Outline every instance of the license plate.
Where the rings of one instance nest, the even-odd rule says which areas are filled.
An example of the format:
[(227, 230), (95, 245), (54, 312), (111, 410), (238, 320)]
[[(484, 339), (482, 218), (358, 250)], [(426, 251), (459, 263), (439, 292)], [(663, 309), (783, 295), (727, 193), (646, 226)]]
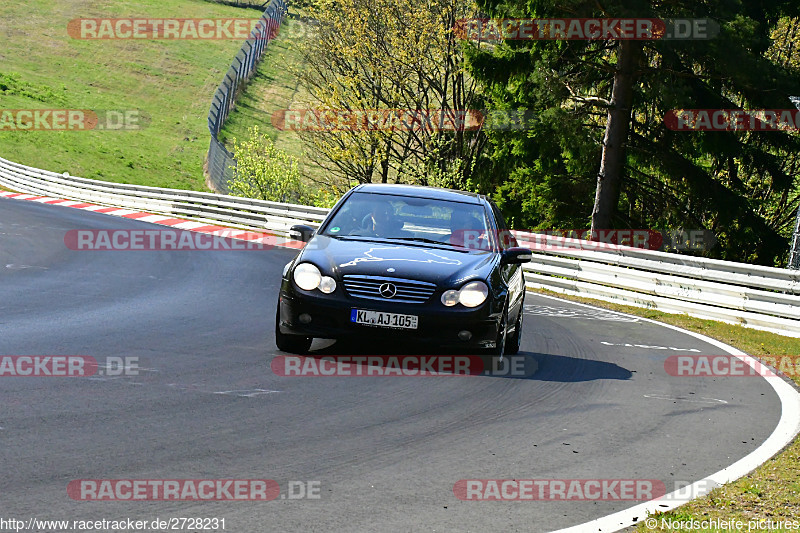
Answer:
[(366, 325), (398, 329), (417, 329), (418, 325), (418, 316), (365, 310), (351, 309), (351, 322), (359, 324)]

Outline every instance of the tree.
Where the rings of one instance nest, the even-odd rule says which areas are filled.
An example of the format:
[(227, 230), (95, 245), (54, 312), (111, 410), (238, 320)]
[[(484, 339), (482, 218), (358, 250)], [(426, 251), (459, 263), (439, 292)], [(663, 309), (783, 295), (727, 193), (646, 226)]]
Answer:
[(772, 44), (766, 56), (772, 61), (782, 66), (795, 69), (800, 68), (800, 17), (795, 18), (783, 17), (776, 24), (772, 32)]
[(680, 132), (667, 129), (662, 118), (672, 109), (787, 109), (789, 95), (800, 93), (800, 73), (795, 66), (779, 64), (768, 57), (770, 34), (782, 17), (798, 14), (797, 2), (766, 0), (755, 6), (743, 2), (714, 0), (700, 4), (684, 0), (666, 3), (637, 0), (616, 0), (601, 3), (579, 0), (480, 0), (481, 7), (492, 17), (552, 18), (564, 17), (709, 18), (720, 23), (719, 36), (703, 40), (590, 41), (564, 40), (505, 41), (492, 49), (475, 45), (469, 54), (472, 71), (484, 84), (494, 106), (531, 108), (539, 118), (526, 132), (497, 132), (490, 136), (494, 163), (509, 170), (491, 176), (486, 186), (500, 192), (503, 206), (513, 217), (533, 227), (585, 227), (592, 213), (594, 226), (670, 228), (701, 227), (715, 231), (720, 242), (711, 255), (772, 265), (784, 261), (787, 245), (785, 206), (797, 194), (798, 165), (787, 165), (785, 155), (800, 152), (800, 136), (791, 132)]
[(625, 145), (627, 144), (633, 103), (634, 69), (638, 66), (638, 59), (642, 49), (641, 43), (628, 40), (623, 40), (618, 45), (619, 53), (614, 75), (604, 138), (602, 144), (602, 154), (592, 218), (592, 231), (610, 228), (612, 216), (618, 204), (621, 184), (625, 163)]
[[(296, 72), (309, 95), (308, 107), (361, 118), (381, 109), (376, 122), (361, 121), (355, 126), (338, 129), (321, 127), (300, 133), (310, 148), (310, 156), (344, 187), (352, 183), (395, 182), (465, 186), (486, 143), (484, 135), (457, 124), (464, 112), (480, 105), (475, 82), (466, 72), (460, 43), (453, 30), (456, 19), (475, 14), (463, 0), (428, 0), (420, 2), (397, 2), (393, 0), (316, 0), (310, 12), (318, 24), (315, 36), (300, 45), (304, 61), (303, 69)], [(412, 127), (390, 128), (385, 122), (416, 114), (422, 118)]]

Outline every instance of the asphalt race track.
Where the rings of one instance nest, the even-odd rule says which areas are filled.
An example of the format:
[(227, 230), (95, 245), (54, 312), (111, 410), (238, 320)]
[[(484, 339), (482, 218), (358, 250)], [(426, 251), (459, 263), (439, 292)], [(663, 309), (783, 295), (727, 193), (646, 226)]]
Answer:
[[(628, 317), (531, 294), (527, 296), (522, 353), (539, 365), (531, 377), (278, 377), (269, 366), (275, 356), (274, 315), (280, 273), (295, 251), (71, 251), (64, 245), (64, 234), (71, 229), (151, 229), (150, 224), (67, 208), (0, 198), (0, 355), (73, 355), (138, 358), (138, 376), (50, 377), (0, 377), (0, 516), (21, 519), (99, 520), (192, 517), (225, 518), (225, 531), (549, 531), (585, 522), (637, 504), (631, 501), (461, 501), (453, 493), (454, 484), (461, 479), (657, 479), (670, 491), (720, 470), (755, 450), (774, 430), (782, 413), (778, 396), (761, 378), (678, 378), (666, 374), (664, 360), (675, 354), (719, 354), (721, 350), (688, 335)], [(66, 491), (69, 481), (81, 479), (269, 479), (277, 481), (285, 497), (290, 481), (319, 482), (320, 498), (206, 502), (144, 501), (74, 501)], [(323, 354), (381, 353), (382, 347), (344, 346), (319, 342), (314, 346)]]

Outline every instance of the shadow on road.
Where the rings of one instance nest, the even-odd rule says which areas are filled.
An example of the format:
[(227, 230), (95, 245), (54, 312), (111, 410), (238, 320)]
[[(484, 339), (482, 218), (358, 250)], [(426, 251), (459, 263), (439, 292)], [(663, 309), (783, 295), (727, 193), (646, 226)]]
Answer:
[[(599, 380), (628, 380), (633, 376), (631, 371), (611, 362), (554, 354), (526, 352), (522, 351), (516, 355), (506, 357), (504, 361), (497, 361), (484, 354), (479, 355), (463, 353), (456, 350), (426, 349), (417, 345), (405, 345), (397, 344), (368, 347), (354, 342), (340, 341), (336, 342), (316, 340), (312, 352), (307, 356), (320, 361), (323, 359), (344, 361), (355, 365), (349, 357), (375, 357), (369, 364), (375, 366), (375, 371), (372, 375), (379, 376), (385, 373), (387, 377), (392, 375), (388, 370), (392, 364), (397, 365), (397, 360), (405, 360), (419, 361), (424, 357), (434, 357), (451, 360), (456, 357), (467, 358), (468, 373), (477, 374), (470, 377), (488, 379), (518, 379), (557, 382), (577, 382)], [(402, 377), (398, 369), (393, 376)]]

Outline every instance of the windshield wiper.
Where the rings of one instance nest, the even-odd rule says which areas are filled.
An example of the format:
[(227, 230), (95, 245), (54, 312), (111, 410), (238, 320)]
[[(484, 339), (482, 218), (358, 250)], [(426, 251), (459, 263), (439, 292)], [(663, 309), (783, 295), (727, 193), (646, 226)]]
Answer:
[(451, 244), (443, 241), (426, 238), (420, 237), (384, 237), (385, 239), (390, 240), (402, 240), (427, 243), (442, 245), (451, 246)]

